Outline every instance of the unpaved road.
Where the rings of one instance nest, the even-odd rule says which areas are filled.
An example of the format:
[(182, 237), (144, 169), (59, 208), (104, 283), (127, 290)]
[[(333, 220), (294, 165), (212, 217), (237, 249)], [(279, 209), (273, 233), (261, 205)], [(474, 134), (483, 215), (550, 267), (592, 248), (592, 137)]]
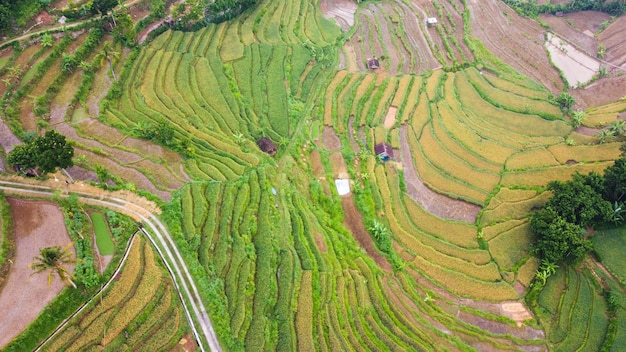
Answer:
[[(77, 194), (82, 202), (100, 206), (128, 215), (143, 223), (144, 227), (151, 231), (143, 231), (154, 245), (167, 267), (177, 290), (182, 299), (183, 305), (192, 330), (202, 351), (208, 346), (211, 351), (222, 351), (209, 317), (203, 304), (195, 284), (171, 236), (162, 222), (152, 213), (140, 205), (118, 198), (101, 194), (95, 195), (79, 190), (71, 193)], [(54, 196), (56, 190), (50, 187), (0, 180), (0, 189), (6, 194), (27, 195), (48, 198)], [(191, 318), (193, 313), (195, 320)]]

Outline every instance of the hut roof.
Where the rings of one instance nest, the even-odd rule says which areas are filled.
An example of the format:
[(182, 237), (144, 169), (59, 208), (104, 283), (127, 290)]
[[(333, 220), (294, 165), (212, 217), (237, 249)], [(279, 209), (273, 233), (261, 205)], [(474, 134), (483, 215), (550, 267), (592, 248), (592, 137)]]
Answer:
[(381, 157), (389, 159), (390, 158), (394, 158), (393, 150), (391, 146), (389, 144), (385, 143), (380, 143), (376, 145), (375, 145), (374, 149), (377, 156), (381, 156)]
[(261, 137), (257, 142), (257, 144), (262, 151), (269, 154), (273, 156), (274, 155), (276, 154), (277, 148), (275, 144), (270, 139), (266, 137)]
[(377, 69), (380, 67), (379, 60), (376, 58), (368, 58), (367, 60), (367, 64), (369, 69)]

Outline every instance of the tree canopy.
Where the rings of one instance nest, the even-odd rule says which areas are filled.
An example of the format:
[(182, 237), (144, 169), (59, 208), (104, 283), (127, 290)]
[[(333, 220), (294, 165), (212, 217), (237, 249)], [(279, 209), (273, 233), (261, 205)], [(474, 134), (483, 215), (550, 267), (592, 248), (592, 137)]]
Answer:
[(626, 190), (626, 158), (621, 158), (616, 160), (613, 166), (608, 167), (605, 171), (604, 176), (604, 198), (611, 202), (621, 202), (625, 200)]
[(118, 5), (118, 0), (93, 0), (91, 7), (91, 10), (92, 14), (100, 14), (103, 16), (107, 14), (107, 13)]
[(551, 208), (547, 208), (535, 213), (531, 221), (531, 228), (539, 237), (536, 244), (535, 249), (542, 259), (544, 259), (551, 263), (556, 263), (562, 261), (567, 264), (578, 264), (592, 248), (592, 242), (584, 238), (585, 232), (583, 228), (562, 218)]
[(65, 137), (53, 130), (49, 130), (45, 135), (33, 139), (24, 144), (16, 146), (9, 154), (7, 160), (12, 165), (17, 166), (24, 170), (33, 170), (38, 174), (46, 174), (53, 171), (58, 167), (63, 168), (71, 167), (73, 164), (74, 149), (72, 145), (68, 144)]
[(611, 203), (603, 198), (603, 180), (601, 175), (593, 173), (586, 175), (576, 173), (571, 181), (564, 182), (560, 181), (549, 182), (548, 189), (553, 191), (554, 195), (545, 206), (555, 210), (557, 214), (565, 220), (569, 222), (583, 227), (588, 226), (595, 226), (609, 221), (613, 212)]
[(543, 209), (534, 213), (530, 221), (531, 229), (537, 236), (535, 251), (541, 258), (553, 263), (562, 261), (567, 264), (578, 264), (592, 248), (592, 242), (585, 238), (585, 227), (594, 227), (616, 225), (623, 221), (623, 217), (619, 214), (624, 205), (620, 203), (626, 193), (626, 159), (620, 158), (611, 166), (606, 169), (604, 175), (592, 172), (587, 175), (577, 173), (568, 181), (551, 181), (546, 188), (554, 193)]

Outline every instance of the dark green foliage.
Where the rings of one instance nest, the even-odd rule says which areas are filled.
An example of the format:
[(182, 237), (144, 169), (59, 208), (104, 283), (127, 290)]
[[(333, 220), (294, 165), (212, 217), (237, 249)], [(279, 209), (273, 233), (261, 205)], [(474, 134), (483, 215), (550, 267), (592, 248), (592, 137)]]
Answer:
[(72, 158), (74, 155), (74, 148), (69, 144), (67, 142), (64, 136), (53, 130), (48, 130), (45, 135), (34, 140), (35, 151), (37, 154), (37, 164), (41, 173), (45, 174), (54, 171), (57, 167), (66, 168), (73, 166)]
[(122, 13), (116, 16), (116, 25), (113, 31), (113, 37), (116, 42), (121, 42), (128, 47), (133, 47), (137, 45), (137, 34), (134, 23), (127, 8), (123, 7)]
[(575, 104), (575, 100), (573, 96), (570, 94), (566, 92), (562, 92), (556, 99), (556, 101), (560, 106), (563, 110), (567, 111), (571, 109), (571, 107)]
[(109, 12), (111, 10), (118, 5), (118, 0), (93, 0), (91, 7), (91, 13), (94, 14), (99, 14), (103, 16)]
[(7, 162), (12, 165), (28, 170), (33, 168), (37, 166), (35, 155), (34, 146), (31, 142), (27, 144), (18, 145), (10, 152), (7, 158)]
[(597, 174), (583, 175), (579, 174), (575, 174), (573, 180), (565, 182), (555, 181), (549, 183), (548, 189), (555, 193), (545, 206), (554, 209), (558, 215), (567, 221), (583, 227), (588, 226), (596, 226), (608, 222), (611, 218), (613, 211), (610, 203), (602, 198), (602, 183), (601, 176)]
[(554, 263), (562, 261), (568, 264), (578, 264), (592, 248), (592, 242), (584, 239), (584, 230), (579, 226), (567, 221), (555, 214), (553, 210), (548, 208), (537, 212), (531, 221), (531, 228), (539, 237), (535, 248), (540, 257)]
[(626, 194), (626, 158), (620, 158), (615, 161), (614, 165), (607, 168), (604, 174), (604, 198), (611, 202), (619, 202), (623, 201)]
[(157, 17), (158, 18), (163, 17), (165, 14), (165, 9), (166, 5), (164, 0), (150, 0), (150, 8), (151, 14)]
[(626, 12), (626, 4), (623, 0), (605, 1), (583, 0), (571, 0), (564, 3), (556, 4), (549, 3), (540, 5), (535, 1), (505, 0), (503, 1), (516, 10), (521, 15), (532, 17), (536, 17), (541, 14), (554, 14), (557, 12), (562, 12), (567, 13), (592, 10), (604, 12), (609, 14), (612, 16), (619, 16), (625, 12)]
[(257, 3), (257, 0), (217, 0), (207, 5), (207, 19), (211, 22), (215, 22), (219, 23), (233, 18), (247, 9), (253, 6)]
[(48, 2), (45, 0), (0, 0), (0, 34), (8, 34), (15, 26), (20, 27), (24, 26), (28, 21), (32, 17), (42, 9)]
[(531, 230), (539, 237), (534, 250), (543, 258), (554, 263), (562, 260), (568, 264), (576, 264), (593, 248), (590, 240), (584, 239), (584, 227), (593, 227), (606, 226), (610, 224), (616, 225), (623, 221), (622, 212), (623, 205), (617, 202), (623, 198), (626, 187), (626, 159), (621, 158), (616, 161), (614, 165), (607, 168), (604, 176), (593, 172), (587, 175), (576, 173), (570, 181), (553, 181), (548, 184), (548, 189), (554, 194), (546, 204), (545, 208), (534, 213), (531, 220)]
[(37, 168), (37, 172), (44, 175), (55, 170), (58, 167), (65, 168), (73, 166), (72, 158), (74, 154), (74, 148), (66, 141), (65, 137), (53, 130), (49, 130), (43, 137), (38, 137), (27, 143), (15, 147), (9, 154), (7, 160), (10, 164), (18, 167), (25, 171), (32, 169)]

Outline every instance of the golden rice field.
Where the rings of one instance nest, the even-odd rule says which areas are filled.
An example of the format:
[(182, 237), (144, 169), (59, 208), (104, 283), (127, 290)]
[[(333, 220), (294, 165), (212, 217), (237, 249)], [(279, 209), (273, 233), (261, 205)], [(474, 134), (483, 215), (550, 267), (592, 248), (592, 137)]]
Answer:
[[(161, 196), (165, 219), (199, 286), (221, 346), (227, 351), (326, 351), (439, 350), (444, 351), (569, 350), (578, 344), (592, 350), (609, 334), (607, 307), (588, 270), (561, 270), (539, 295), (540, 309), (526, 306), (524, 299), (541, 263), (533, 254), (529, 216), (551, 196), (544, 188), (552, 180), (567, 180), (575, 173), (601, 172), (621, 155), (619, 137), (599, 143), (597, 136), (575, 132), (549, 90), (518, 73), (478, 43), (471, 30), (476, 12), (519, 25), (519, 31), (535, 33), (530, 24), (496, 0), (350, 2), (322, 0), (263, 1), (232, 20), (187, 31), (168, 29), (135, 49), (126, 50), (114, 67), (120, 78), (112, 90), (94, 88), (82, 78), (91, 74), (82, 67), (65, 76), (60, 69), (62, 58), (84, 44), (86, 33), (66, 41), (50, 59), (50, 69), (40, 75), (34, 71), (7, 85), (2, 107), (13, 127), (39, 132), (50, 126), (45, 110), (41, 117), (32, 114), (37, 99), (50, 98), (46, 109), (73, 102), (67, 119), (58, 117), (52, 125), (74, 136), (86, 169), (94, 173), (96, 161), (132, 187)], [(148, 242), (136, 237), (120, 275), (45, 345), (44, 350), (177, 350), (180, 339), (191, 337), (176, 292)], [(626, 110), (624, 101), (585, 109), (584, 127), (607, 126)], [(9, 56), (5, 65), (47, 60), (50, 54), (37, 43)], [(374, 146), (382, 141), (393, 147), (394, 159), (384, 163), (374, 154)], [(340, 197), (333, 181), (338, 174), (349, 179), (350, 194)], [(262, 136), (273, 141), (277, 150), (272, 157), (256, 146)], [(370, 71), (362, 58), (379, 56), (382, 68)], [(50, 93), (46, 85), (59, 78), (64, 94)], [(436, 28), (419, 23), (426, 14), (439, 16)], [(626, 326), (620, 324), (613, 348), (624, 342)], [(171, 133), (170, 140), (158, 140), (163, 129)], [(517, 316), (505, 309), (509, 304), (519, 308)], [(0, 78), (9, 78), (9, 70), (2, 66)], [(93, 75), (108, 78), (106, 67)], [(467, 217), (452, 216), (467, 208)]]

